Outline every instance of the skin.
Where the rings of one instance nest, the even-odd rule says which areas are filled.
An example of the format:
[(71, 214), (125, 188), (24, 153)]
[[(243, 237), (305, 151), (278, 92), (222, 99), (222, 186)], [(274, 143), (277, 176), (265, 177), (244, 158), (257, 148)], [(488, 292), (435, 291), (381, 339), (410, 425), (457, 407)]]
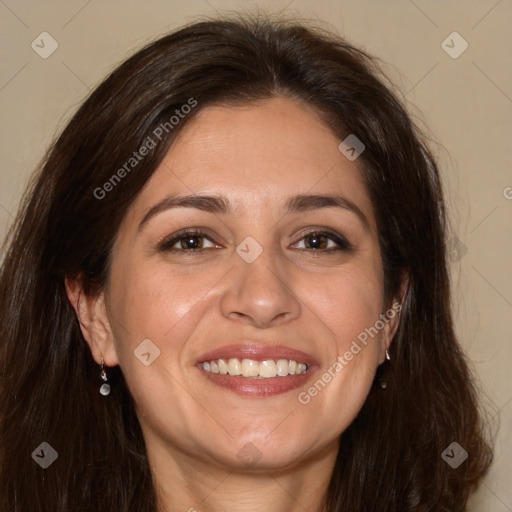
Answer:
[[(163, 161), (128, 210), (114, 243), (108, 287), (97, 297), (79, 297), (80, 284), (67, 280), (68, 294), (80, 317), (83, 333), (98, 364), (103, 357), (107, 366), (120, 365), (135, 400), (162, 511), (319, 511), (333, 469), (340, 436), (360, 410), (368, 394), (378, 365), (383, 362), (398, 323), (398, 314), (314, 397), (305, 406), (298, 401), (299, 392), (306, 390), (342, 357), (363, 330), (376, 322), (389, 305), (383, 304), (383, 273), (373, 208), (355, 161), (348, 161), (338, 149), (339, 141), (312, 108), (296, 100), (278, 97), (240, 107), (208, 106), (185, 126)], [(300, 388), (270, 397), (246, 397), (210, 383), (194, 365), (203, 352), (247, 338), (292, 347), (312, 355), (320, 366), (308, 383)], [(231, 214), (213, 213), (182, 207), (157, 213), (139, 230), (139, 223), (151, 207), (170, 194), (194, 194), (223, 195), (236, 207)], [(344, 196), (360, 209), (368, 223), (351, 211), (340, 207), (322, 208), (300, 213), (285, 213), (284, 204), (294, 194), (327, 194), (335, 192)], [(184, 252), (157, 251), (159, 241), (183, 228), (206, 227), (205, 252), (187, 257)], [(311, 227), (331, 229), (345, 237), (353, 246), (352, 251), (311, 248), (311, 237), (303, 238)], [(253, 263), (246, 263), (235, 250), (248, 235), (254, 238), (264, 250)], [(161, 354), (147, 367), (132, 353), (144, 339), (151, 339)], [(247, 444), (259, 460), (250, 465), (236, 455)], [(338, 245), (330, 239), (322, 239), (330, 248)]]

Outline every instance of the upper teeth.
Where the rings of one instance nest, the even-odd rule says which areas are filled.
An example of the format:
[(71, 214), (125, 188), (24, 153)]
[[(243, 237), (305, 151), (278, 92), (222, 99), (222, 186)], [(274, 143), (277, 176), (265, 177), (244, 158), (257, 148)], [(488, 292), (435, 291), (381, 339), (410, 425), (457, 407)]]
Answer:
[(268, 359), (260, 361), (249, 359), (244, 359), (232, 358), (228, 360), (220, 359), (203, 362), (202, 366), (204, 370), (215, 373), (234, 375), (245, 377), (268, 378), (298, 374), (302, 374), (306, 372), (308, 368), (307, 363), (298, 363), (294, 360), (278, 359), (279, 360)]

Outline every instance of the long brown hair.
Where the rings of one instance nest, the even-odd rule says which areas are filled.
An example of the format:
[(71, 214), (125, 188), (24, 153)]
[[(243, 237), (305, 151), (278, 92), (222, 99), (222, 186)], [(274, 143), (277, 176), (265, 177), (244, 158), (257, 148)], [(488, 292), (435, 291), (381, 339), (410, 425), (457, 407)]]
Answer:
[[(325, 510), (372, 512), (464, 511), (468, 496), (488, 469), (492, 454), (478, 406), (473, 376), (454, 334), (446, 253), (446, 222), (441, 183), (436, 165), (423, 137), (383, 78), (376, 61), (338, 36), (294, 22), (244, 17), (197, 22), (155, 41), (124, 62), (93, 91), (51, 147), (29, 187), (8, 238), (0, 279), (0, 510), (12, 512), (62, 512), (98, 510), (155, 512), (156, 502), (141, 429), (120, 367), (108, 369), (113, 391), (107, 399), (98, 393), (99, 373), (65, 292), (64, 277), (79, 278), (87, 295), (97, 294), (108, 281), (111, 247), (125, 212), (157, 167), (178, 132), (202, 107), (214, 103), (244, 103), (280, 94), (303, 100), (316, 108), (340, 140), (353, 133), (366, 145), (359, 162), (377, 218), (387, 300), (397, 295), (401, 275), (407, 271), (411, 282), (391, 351), (391, 362), (379, 367), (376, 379), (386, 379), (387, 389), (374, 384), (360, 413), (342, 435), (339, 453), (325, 501)], [(440, 454), (455, 440), (470, 456), (457, 470), (450, 467)], [(58, 453), (57, 461), (43, 470), (31, 455), (45, 441)], [(165, 122), (167, 128), (145, 155), (127, 170), (126, 163)], [(194, 109), (175, 125), (169, 121), (176, 111), (195, 101)]]

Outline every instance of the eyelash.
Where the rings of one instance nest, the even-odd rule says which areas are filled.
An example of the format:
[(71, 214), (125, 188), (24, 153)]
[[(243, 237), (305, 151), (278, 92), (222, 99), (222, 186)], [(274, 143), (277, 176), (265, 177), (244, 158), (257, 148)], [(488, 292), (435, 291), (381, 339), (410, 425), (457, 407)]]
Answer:
[[(168, 237), (159, 243), (157, 248), (159, 252), (180, 252), (188, 256), (194, 256), (202, 254), (206, 250), (214, 248), (184, 249), (177, 249), (172, 246), (184, 239), (192, 237), (202, 237), (217, 245), (205, 232), (193, 229), (186, 229)], [(309, 248), (297, 250), (308, 252), (310, 256), (317, 257), (323, 254), (333, 254), (339, 251), (352, 252), (353, 248), (352, 244), (344, 237), (332, 231), (323, 229), (315, 229), (303, 234), (299, 240), (300, 241), (306, 238), (314, 235), (319, 236), (324, 236), (336, 243), (338, 247), (326, 249), (315, 249)]]

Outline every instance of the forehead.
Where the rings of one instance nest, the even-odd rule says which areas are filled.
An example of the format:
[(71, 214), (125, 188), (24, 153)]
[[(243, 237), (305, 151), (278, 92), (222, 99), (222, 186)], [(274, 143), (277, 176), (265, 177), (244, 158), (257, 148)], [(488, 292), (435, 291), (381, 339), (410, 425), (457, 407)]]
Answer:
[(205, 107), (184, 126), (162, 162), (137, 198), (135, 206), (140, 213), (153, 203), (170, 194), (222, 194), (228, 198), (236, 215), (244, 215), (266, 206), (274, 208), (286, 204), (286, 199), (293, 195), (338, 193), (358, 205), (372, 222), (372, 207), (357, 162), (347, 160), (338, 148), (340, 140), (326, 125), (313, 107), (292, 99), (278, 97), (241, 106), (217, 105)]

